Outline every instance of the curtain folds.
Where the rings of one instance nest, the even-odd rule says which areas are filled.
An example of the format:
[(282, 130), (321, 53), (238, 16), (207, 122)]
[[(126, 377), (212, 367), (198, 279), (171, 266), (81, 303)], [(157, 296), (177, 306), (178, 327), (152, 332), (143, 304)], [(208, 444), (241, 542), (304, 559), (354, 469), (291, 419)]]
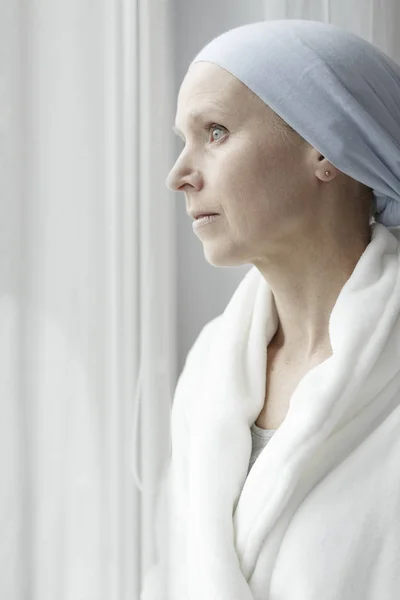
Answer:
[[(152, 1), (105, 0), (93, 3), (86, 0), (40, 0), (13, 2), (2, 1), (0, 27), (1, 101), (0, 122), (1, 157), (0, 318), (0, 598), (15, 600), (132, 600), (139, 598), (142, 573), (155, 556), (152, 529), (154, 494), (151, 483), (157, 481), (169, 450), (167, 422), (175, 373), (174, 272), (174, 212), (164, 184), (170, 157), (172, 107), (169, 74), (168, 5)], [(139, 364), (143, 373), (137, 438), (132, 436)], [(138, 482), (131, 470), (138, 465)]]

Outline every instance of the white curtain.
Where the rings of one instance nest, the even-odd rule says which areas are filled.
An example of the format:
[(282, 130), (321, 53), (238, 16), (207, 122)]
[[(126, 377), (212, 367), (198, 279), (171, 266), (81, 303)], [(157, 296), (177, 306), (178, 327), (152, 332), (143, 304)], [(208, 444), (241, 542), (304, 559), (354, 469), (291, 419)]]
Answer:
[[(169, 451), (168, 420), (175, 374), (175, 342), (174, 205), (164, 185), (171, 157), (173, 107), (170, 72), (169, 5), (151, 0), (19, 0), (1, 0), (0, 29), (0, 234), (0, 599), (7, 600), (138, 600), (142, 575), (154, 558), (152, 530), (155, 485)], [(134, 409), (140, 393), (141, 404), (134, 429)], [(142, 376), (141, 389), (137, 389), (140, 364)]]
[[(174, 160), (171, 131), (176, 101), (173, 85), (173, 3), (150, 0), (0, 0), (0, 555), (0, 598), (10, 600), (138, 600), (143, 577), (155, 557), (153, 527), (157, 485), (169, 455), (169, 414), (176, 380), (175, 259), (175, 207), (164, 180)], [(400, 22), (400, 9), (396, 0), (302, 0), (266, 0), (265, 18), (308, 18), (336, 23), (370, 39), (399, 62), (400, 46), (396, 25)], [(228, 10), (228, 0), (218, 0)]]

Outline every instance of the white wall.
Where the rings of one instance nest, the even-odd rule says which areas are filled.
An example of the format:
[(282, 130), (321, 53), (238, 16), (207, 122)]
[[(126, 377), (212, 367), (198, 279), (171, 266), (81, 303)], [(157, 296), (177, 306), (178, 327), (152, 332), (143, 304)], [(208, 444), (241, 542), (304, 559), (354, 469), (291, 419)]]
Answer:
[[(252, 266), (251, 264), (237, 267), (216, 267), (208, 263), (204, 255), (202, 242), (193, 231), (191, 218), (187, 216), (185, 195), (182, 191), (171, 195), (174, 210), (176, 215), (177, 243), (177, 307), (178, 353), (177, 363), (178, 375), (181, 371), (188, 351), (204, 324), (223, 311), (240, 281)], [(265, 3), (261, 0), (231, 0), (228, 11), (226, 0), (174, 0), (173, 30), (175, 65), (176, 98), (183, 79), (191, 62), (200, 49), (215, 37), (228, 30), (238, 26), (265, 19)], [(178, 156), (181, 146), (177, 140), (175, 158)], [(176, 111), (176, 99), (173, 110)]]

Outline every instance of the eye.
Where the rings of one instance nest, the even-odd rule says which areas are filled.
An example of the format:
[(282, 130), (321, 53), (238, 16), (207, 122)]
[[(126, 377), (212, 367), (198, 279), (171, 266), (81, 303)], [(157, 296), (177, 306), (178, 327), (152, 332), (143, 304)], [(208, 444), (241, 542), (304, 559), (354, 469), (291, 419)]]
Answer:
[[(218, 130), (218, 129), (225, 132), (227, 131), (225, 128), (215, 123), (208, 123), (205, 127), (206, 130), (209, 131), (214, 130)], [(216, 143), (220, 143), (221, 140), (220, 139), (214, 140), (216, 139), (212, 140)]]
[[(220, 131), (227, 132), (228, 130), (224, 127), (218, 124), (214, 123), (206, 123), (203, 129), (208, 132), (212, 130), (219, 129)], [(223, 139), (221, 140), (219, 139), (215, 140), (214, 138), (213, 142), (217, 144), (222, 143)], [(183, 143), (185, 144), (185, 139), (184, 141), (181, 137)]]

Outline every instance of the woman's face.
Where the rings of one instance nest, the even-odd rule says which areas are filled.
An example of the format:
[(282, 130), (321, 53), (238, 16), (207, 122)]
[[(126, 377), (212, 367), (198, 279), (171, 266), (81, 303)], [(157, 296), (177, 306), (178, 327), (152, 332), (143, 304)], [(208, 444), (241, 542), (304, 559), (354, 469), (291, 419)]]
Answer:
[[(293, 253), (293, 240), (307, 235), (314, 225), (312, 218), (319, 192), (319, 181), (314, 175), (319, 163), (319, 153), (299, 137), (290, 144), (273, 123), (273, 111), (247, 87), (225, 70), (211, 63), (199, 62), (191, 66), (181, 86), (177, 103), (176, 125), (184, 142), (182, 150), (166, 181), (167, 188), (186, 193), (186, 211), (198, 211), (221, 214), (214, 222), (194, 230), (203, 243), (205, 254), (210, 263), (220, 266), (231, 266), (267, 260), (288, 251), (288, 241)], [(191, 114), (195, 111), (201, 114), (196, 118)]]

